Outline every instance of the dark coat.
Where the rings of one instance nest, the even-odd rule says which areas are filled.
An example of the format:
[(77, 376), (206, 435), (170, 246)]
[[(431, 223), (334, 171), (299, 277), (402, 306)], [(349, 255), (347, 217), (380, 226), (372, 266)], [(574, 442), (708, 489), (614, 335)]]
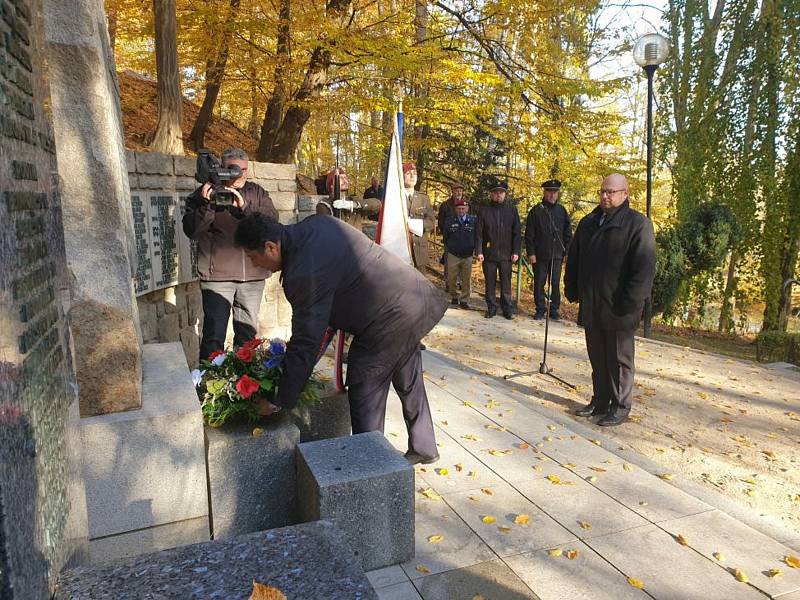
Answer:
[(437, 215), (437, 227), (440, 234), (444, 235), (444, 228), (446, 219), (455, 215), (454, 199), (451, 197), (439, 205)]
[(484, 260), (489, 262), (510, 261), (513, 254), (519, 255), (521, 246), (520, 220), (516, 205), (506, 201), (502, 203), (493, 202), (481, 208), (477, 220), (476, 231), (475, 254), (484, 254)]
[(444, 222), (443, 237), (445, 248), (448, 253), (461, 258), (466, 258), (473, 255), (475, 243), (475, 235), (477, 219), (474, 215), (466, 214), (464, 223), (461, 223), (457, 215), (453, 215), (446, 218)]
[(354, 384), (382, 374), (393, 367), (399, 358), (410, 352), (445, 314), (447, 298), (423, 276), (389, 251), (380, 247), (349, 225), (331, 217), (321, 215), (307, 218), (297, 225), (287, 226), (281, 244), (283, 290), (292, 308), (292, 336), (288, 343), (284, 364), (285, 372), (280, 382), (275, 404), (288, 408), (293, 407), (306, 381), (312, 373), (327, 327), (344, 330), (354, 336), (348, 355), (347, 384)]
[(600, 227), (599, 222), (603, 213), (599, 206), (580, 221), (568, 253), (565, 275), (565, 295), (572, 302), (580, 302), (578, 323), (589, 329), (631, 331), (638, 326), (646, 298), (650, 296), (655, 272), (655, 241), (652, 223), (642, 214), (632, 209), (626, 200)]
[[(541, 259), (547, 261), (553, 258), (559, 259), (566, 255), (561, 245), (568, 251), (572, 236), (572, 225), (566, 209), (559, 203), (551, 204), (543, 201), (531, 208), (526, 219), (525, 237), (526, 249), (528, 256), (536, 254), (537, 260)], [(553, 245), (552, 234), (555, 226), (557, 241)]]
[(267, 192), (257, 184), (247, 181), (240, 192), (246, 203), (243, 210), (233, 207), (218, 207), (204, 200), (200, 194), (202, 187), (194, 191), (187, 199), (186, 210), (182, 220), (183, 230), (189, 238), (196, 241), (198, 250), (197, 267), (200, 279), (204, 281), (254, 281), (271, 276), (268, 270), (253, 266), (241, 248), (237, 248), (234, 243), (234, 235), (240, 220), (250, 213), (258, 212), (278, 221), (278, 214)]
[(374, 198), (383, 201), (385, 192), (383, 187), (379, 185), (377, 189), (372, 186), (368, 187), (363, 194), (363, 199), (369, 199)]

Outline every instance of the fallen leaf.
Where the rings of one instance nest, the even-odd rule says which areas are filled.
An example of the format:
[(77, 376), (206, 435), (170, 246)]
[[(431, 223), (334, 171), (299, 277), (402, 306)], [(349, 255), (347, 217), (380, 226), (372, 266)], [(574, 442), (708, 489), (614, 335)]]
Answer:
[(427, 538), (427, 541), (432, 544), (440, 542), (444, 539), (443, 536), (444, 535), (437, 534), (433, 535), (432, 535)]
[(462, 405), (468, 407), (473, 407), (474, 405), (475, 404), (469, 401), (462, 401)]
[(597, 476), (590, 476), (586, 479), (591, 483), (593, 483), (597, 481)]
[(422, 495), (428, 499), (433, 500), (441, 501), (442, 497), (438, 494), (431, 488), (428, 488), (420, 491), (421, 495)]
[(585, 521), (580, 521), (579, 524), (582, 529), (587, 530), (591, 529), (592, 528), (591, 524)]
[(743, 583), (748, 583), (749, 579), (745, 573), (739, 569), (735, 569), (733, 572), (734, 577), (739, 581)]
[(623, 469), (626, 471), (632, 471), (633, 469), (632, 465), (625, 463), (623, 465)]
[(556, 426), (551, 424), (546, 427), (551, 431), (555, 431), (556, 430)]
[(441, 424), (444, 426), (448, 426), (449, 424), (447, 420), (443, 420), (442, 422), (441, 420)]
[(552, 441), (552, 437), (548, 436), (546, 436), (542, 439), (546, 442), (550, 442)]
[(520, 514), (515, 517), (514, 522), (519, 525), (526, 525), (529, 523), (530, 519), (529, 515), (524, 514)]
[(553, 548), (555, 549), (550, 549), (547, 551), (549, 556), (553, 557), (557, 557), (561, 556), (563, 552), (561, 548)]
[(252, 437), (258, 437), (262, 435), (264, 431), (261, 427), (257, 427), (252, 430)]
[(286, 596), (278, 589), (270, 586), (259, 583), (254, 580), (253, 583), (253, 589), (249, 600), (287, 600)]
[(784, 556), (784, 562), (789, 566), (793, 568), (800, 569), (800, 558), (792, 555)]
[(449, 474), (449, 472), (447, 468), (440, 468), (436, 470), (437, 474), (441, 476), (445, 476)]
[(578, 466), (572, 463), (566, 463), (568, 464), (564, 464), (563, 467), (571, 470), (577, 467)]
[(567, 558), (571, 560), (575, 559), (578, 555), (579, 554), (577, 550), (568, 550), (566, 554)]
[(698, 396), (702, 399), (704, 400), (708, 400), (709, 399), (709, 395), (707, 393), (703, 392), (698, 392)]
[(714, 552), (712, 555), (716, 560), (722, 562), (725, 560), (725, 556), (721, 553), (718, 552)]
[(519, 444), (518, 443), (518, 448), (524, 450), (525, 450), (531, 447), (530, 446), (528, 443), (523, 442)]
[(589, 439), (590, 442), (598, 446), (601, 446), (601, 442), (599, 440), (595, 439)]
[(669, 480), (667, 481), (674, 479), (675, 475), (673, 474), (668, 473), (664, 473), (657, 476), (660, 476), (658, 477), (664, 480)]
[(477, 478), (478, 475), (476, 471), (469, 471), (468, 476), (469, 477), (474, 479)]
[(772, 577), (776, 577), (784, 575), (783, 574), (782, 570), (778, 568), (773, 568), (768, 571), (768, 576), (772, 578)]
[(550, 481), (554, 484), (560, 484), (561, 482), (560, 478), (558, 476), (554, 475), (550, 475), (546, 476), (546, 479)]
[(506, 451), (500, 450), (492, 449), (488, 451), (490, 455), (497, 456), (505, 456), (510, 454), (513, 452), (510, 450), (504, 450)]
[(460, 437), (465, 440), (478, 442), (481, 441), (478, 437), (472, 434), (467, 434)]
[(606, 469), (599, 467), (589, 467), (591, 470), (602, 473), (607, 472), (607, 469)]
[(689, 542), (688, 541), (682, 534), (678, 534), (675, 538), (678, 543), (684, 546), (689, 546)]
[(511, 532), (513, 530), (509, 527), (505, 526), (501, 526), (497, 529), (502, 533), (507, 534)]
[(644, 584), (642, 581), (632, 577), (628, 577), (627, 582), (632, 586), (638, 589), (644, 589)]
[(491, 524), (496, 522), (496, 518), (490, 515), (486, 515), (481, 518), (482, 522), (486, 524)]
[(490, 496), (493, 495), (493, 491), (491, 489), (487, 488), (481, 488), (481, 491), (485, 494)]
[(463, 469), (463, 464), (459, 463), (455, 465), (455, 468), (457, 472), (461, 472)]
[(426, 574), (430, 573), (430, 569), (426, 567), (426, 566), (422, 564), (418, 564), (415, 569), (420, 573), (425, 574)]

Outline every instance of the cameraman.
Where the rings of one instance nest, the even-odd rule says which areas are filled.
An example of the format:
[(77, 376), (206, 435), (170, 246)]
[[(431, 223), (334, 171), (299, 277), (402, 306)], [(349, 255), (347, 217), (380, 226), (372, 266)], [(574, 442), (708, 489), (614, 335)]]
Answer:
[(277, 221), (278, 214), (267, 192), (260, 186), (247, 180), (249, 158), (242, 149), (226, 149), (222, 155), (222, 168), (237, 166), (241, 169), (241, 177), (225, 183), (224, 190), (233, 193), (232, 203), (215, 201), (216, 194), (212, 184), (206, 183), (189, 196), (182, 222), (184, 232), (191, 239), (196, 241), (198, 250), (197, 265), (200, 281), (204, 316), (202, 339), (200, 347), (200, 360), (207, 359), (212, 352), (224, 349), (228, 321), (233, 307), (234, 346), (238, 346), (255, 337), (259, 310), (264, 287), (264, 280), (272, 274), (269, 270), (253, 266), (242, 250), (234, 246), (234, 235), (238, 224), (247, 214), (260, 213)]

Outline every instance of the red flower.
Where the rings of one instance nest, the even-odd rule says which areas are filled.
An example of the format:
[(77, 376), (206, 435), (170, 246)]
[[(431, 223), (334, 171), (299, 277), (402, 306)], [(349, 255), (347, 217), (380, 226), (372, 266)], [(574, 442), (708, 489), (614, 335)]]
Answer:
[(236, 357), (242, 361), (247, 363), (251, 361), (253, 357), (253, 351), (250, 347), (244, 346), (236, 352)]
[(245, 374), (236, 382), (236, 389), (243, 398), (247, 399), (260, 388), (260, 384)]
[(260, 346), (263, 342), (265, 340), (257, 338), (254, 338), (242, 344), (244, 348), (248, 348), (252, 350), (254, 350)]
[(224, 351), (220, 350), (215, 350), (217, 351), (214, 351), (209, 355), (208, 360), (210, 361), (214, 359), (219, 356), (224, 354)]

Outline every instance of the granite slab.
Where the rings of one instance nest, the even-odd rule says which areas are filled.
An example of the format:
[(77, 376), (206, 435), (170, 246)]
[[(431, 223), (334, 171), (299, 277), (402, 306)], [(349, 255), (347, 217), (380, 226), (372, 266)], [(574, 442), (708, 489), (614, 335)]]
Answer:
[(431, 576), (415, 582), (418, 590), (423, 600), (440, 600), (484, 598), (494, 600), (539, 600), (538, 596), (499, 559), (496, 559), (468, 567)]

